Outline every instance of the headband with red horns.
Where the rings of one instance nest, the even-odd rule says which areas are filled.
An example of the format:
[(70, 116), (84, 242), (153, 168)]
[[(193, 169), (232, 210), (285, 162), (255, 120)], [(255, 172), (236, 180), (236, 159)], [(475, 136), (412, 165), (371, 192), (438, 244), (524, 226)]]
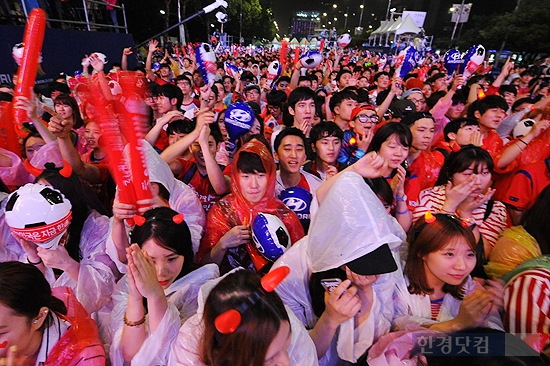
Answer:
[(266, 274), (261, 280), (261, 287), (256, 290), (241, 304), (235, 308), (228, 310), (216, 317), (214, 324), (218, 331), (223, 334), (229, 334), (234, 332), (238, 328), (241, 323), (243, 314), (249, 309), (258, 303), (263, 294), (274, 291), (274, 290), (286, 277), (290, 273), (290, 268), (286, 266), (282, 266)]
[[(51, 162), (44, 164), (44, 169), (37, 168), (30, 163), (29, 159), (25, 159), (24, 164), (25, 169), (31, 174), (36, 177), (40, 175), (46, 170), (55, 170), (55, 164)], [(65, 178), (69, 178), (72, 173), (72, 168), (69, 163), (62, 159), (63, 167), (59, 171), (60, 175)]]
[[(153, 216), (149, 218), (148, 219), (140, 215), (134, 214), (133, 218), (136, 225), (139, 226), (143, 226), (147, 221), (160, 220), (164, 220), (169, 221), (170, 219), (169, 219), (162, 217)], [(184, 220), (184, 216), (183, 212), (178, 214), (174, 215), (171, 219), (171, 221), (175, 223), (176, 224), (181, 224)]]

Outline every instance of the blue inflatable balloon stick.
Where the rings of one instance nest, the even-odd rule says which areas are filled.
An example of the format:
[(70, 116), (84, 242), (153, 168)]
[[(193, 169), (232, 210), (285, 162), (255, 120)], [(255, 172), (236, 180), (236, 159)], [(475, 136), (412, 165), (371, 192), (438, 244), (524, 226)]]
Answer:
[(280, 193), (279, 198), (289, 209), (296, 213), (301, 223), (305, 233), (307, 233), (309, 228), (310, 222), (310, 209), (313, 196), (309, 191), (301, 187), (295, 186), (297, 187), (291, 187), (284, 190)]
[(233, 142), (237, 141), (241, 136), (250, 131), (253, 125), (255, 116), (251, 107), (246, 102), (237, 102), (230, 105), (226, 110), (224, 120), (225, 126), (229, 136), (230, 141)]
[(462, 65), (462, 59), (460, 51), (456, 49), (450, 49), (445, 53), (444, 58), (444, 66), (447, 71), (448, 76), (451, 77), (454, 73), (458, 71), (459, 66)]
[(483, 62), (485, 58), (485, 48), (480, 44), (471, 47), (463, 57), (463, 61), (460, 67), (460, 72), (466, 80), (470, 76), (475, 73), (478, 68)]

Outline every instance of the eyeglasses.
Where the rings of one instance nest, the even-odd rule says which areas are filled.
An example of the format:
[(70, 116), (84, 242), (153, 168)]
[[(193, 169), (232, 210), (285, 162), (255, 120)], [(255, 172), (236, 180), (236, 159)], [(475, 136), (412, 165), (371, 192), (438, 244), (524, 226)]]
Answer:
[(377, 115), (373, 115), (369, 116), (364, 114), (362, 114), (355, 117), (362, 123), (368, 123), (368, 122), (377, 124), (379, 121), (379, 116)]
[(415, 104), (426, 104), (426, 101), (423, 99), (409, 99)]

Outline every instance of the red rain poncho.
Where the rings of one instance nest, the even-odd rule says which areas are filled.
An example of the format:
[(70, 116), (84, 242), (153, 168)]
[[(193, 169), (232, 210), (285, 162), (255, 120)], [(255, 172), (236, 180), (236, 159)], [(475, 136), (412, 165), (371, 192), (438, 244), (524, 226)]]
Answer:
[[(294, 243), (305, 235), (297, 215), (274, 196), (276, 180), (276, 169), (274, 160), (265, 146), (260, 141), (252, 140), (244, 145), (236, 154), (233, 160), (231, 175), (231, 193), (216, 203), (208, 213), (206, 227), (206, 233), (201, 242), (197, 257), (197, 262), (216, 245), (222, 236), (235, 226), (242, 225), (250, 225), (258, 213), (268, 213), (278, 216), (289, 231), (291, 242)], [(256, 203), (251, 203), (243, 197), (239, 183), (237, 163), (242, 151), (254, 153), (260, 156), (268, 178), (267, 189), (262, 199)], [(244, 245), (235, 248), (228, 249), (220, 268), (222, 274), (227, 272), (233, 268), (240, 266), (246, 268), (255, 269)]]

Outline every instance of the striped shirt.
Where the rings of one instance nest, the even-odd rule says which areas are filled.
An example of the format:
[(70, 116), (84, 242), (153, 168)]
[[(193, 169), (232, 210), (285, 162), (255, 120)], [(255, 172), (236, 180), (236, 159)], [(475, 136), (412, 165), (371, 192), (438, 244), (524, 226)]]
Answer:
[(442, 296), (442, 298), (434, 300), (430, 300), (431, 308), (431, 319), (435, 321), (437, 321), (441, 307), (444, 298)]
[(524, 336), (531, 333), (550, 333), (550, 269), (536, 268), (527, 270), (517, 275), (506, 285), (504, 298), (505, 306), (505, 329), (506, 331), (519, 336)]
[[(483, 238), (487, 240), (493, 248), (499, 236), (506, 227), (507, 219), (507, 213), (504, 204), (495, 200), (489, 217), (484, 221), (484, 217), (487, 205), (485, 204), (473, 210), (472, 214), (476, 224)], [(440, 212), (445, 201), (445, 186), (436, 186), (436, 187), (424, 190), (420, 193), (417, 207), (413, 211), (413, 222), (415, 222), (429, 210), (433, 213)]]

